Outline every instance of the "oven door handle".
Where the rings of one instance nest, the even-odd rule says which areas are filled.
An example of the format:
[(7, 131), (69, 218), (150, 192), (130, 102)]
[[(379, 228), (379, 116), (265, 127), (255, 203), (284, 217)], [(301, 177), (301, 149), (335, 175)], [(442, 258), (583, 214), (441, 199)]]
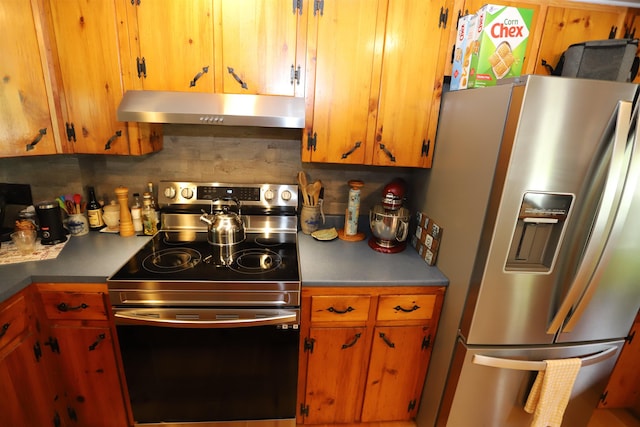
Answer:
[(295, 309), (287, 310), (228, 310), (206, 309), (191, 309), (185, 308), (179, 309), (163, 308), (120, 309), (114, 308), (115, 324), (120, 325), (141, 325), (186, 328), (225, 328), (250, 327), (272, 325), (286, 325), (293, 328), (297, 328), (299, 324), (299, 310)]

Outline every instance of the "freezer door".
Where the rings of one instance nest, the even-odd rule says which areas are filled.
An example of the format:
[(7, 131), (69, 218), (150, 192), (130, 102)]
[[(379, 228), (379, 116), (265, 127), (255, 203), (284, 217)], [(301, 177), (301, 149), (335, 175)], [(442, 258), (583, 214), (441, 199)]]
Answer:
[(562, 425), (567, 427), (586, 426), (604, 389), (624, 341), (615, 341), (596, 344), (552, 347), (508, 348), (484, 347), (468, 347), (460, 340), (457, 347), (443, 402), (438, 416), (437, 427), (493, 427), (498, 426), (521, 427), (529, 427), (534, 416), (524, 411), (524, 405), (539, 369), (544, 369), (544, 360), (579, 357), (584, 360), (573, 388), (570, 401), (565, 412)]

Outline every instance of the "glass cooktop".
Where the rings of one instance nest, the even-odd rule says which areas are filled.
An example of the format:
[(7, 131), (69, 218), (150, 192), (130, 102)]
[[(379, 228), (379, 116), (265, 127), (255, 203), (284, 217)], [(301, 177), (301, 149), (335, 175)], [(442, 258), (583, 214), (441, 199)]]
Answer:
[(166, 232), (160, 231), (119, 270), (108, 281), (155, 281), (238, 282), (264, 281), (277, 282), (300, 282), (296, 241), (296, 233), (282, 233), (270, 234), (248, 233), (244, 241), (234, 245), (219, 246), (210, 244), (207, 240), (207, 232)]

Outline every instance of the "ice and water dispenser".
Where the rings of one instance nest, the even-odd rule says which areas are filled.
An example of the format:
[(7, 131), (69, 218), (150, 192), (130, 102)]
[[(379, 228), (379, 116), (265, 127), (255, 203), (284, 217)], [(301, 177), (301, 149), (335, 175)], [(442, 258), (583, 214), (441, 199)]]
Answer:
[(518, 216), (517, 225), (511, 243), (505, 269), (509, 270), (539, 272), (546, 272), (550, 271), (554, 258), (559, 246), (563, 228), (565, 224), (573, 198), (573, 195), (536, 192), (526, 192), (523, 197)]

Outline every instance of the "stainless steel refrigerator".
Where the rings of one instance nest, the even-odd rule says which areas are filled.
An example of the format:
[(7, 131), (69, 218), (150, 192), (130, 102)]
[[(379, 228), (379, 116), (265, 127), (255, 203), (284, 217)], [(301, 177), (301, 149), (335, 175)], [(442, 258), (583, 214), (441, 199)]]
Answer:
[(417, 423), (421, 427), (433, 425), (460, 427), (529, 426), (533, 417), (522, 409), (538, 371), (545, 368), (544, 360), (578, 357), (583, 361), (564, 417), (563, 426), (585, 426), (603, 391), (640, 304), (640, 151), (637, 147), (637, 115), (633, 103), (639, 88), (634, 84), (540, 76), (527, 76), (493, 87), (451, 92), (444, 95), (432, 169), (428, 173), (420, 208), (444, 228), (437, 265), (450, 280)]

